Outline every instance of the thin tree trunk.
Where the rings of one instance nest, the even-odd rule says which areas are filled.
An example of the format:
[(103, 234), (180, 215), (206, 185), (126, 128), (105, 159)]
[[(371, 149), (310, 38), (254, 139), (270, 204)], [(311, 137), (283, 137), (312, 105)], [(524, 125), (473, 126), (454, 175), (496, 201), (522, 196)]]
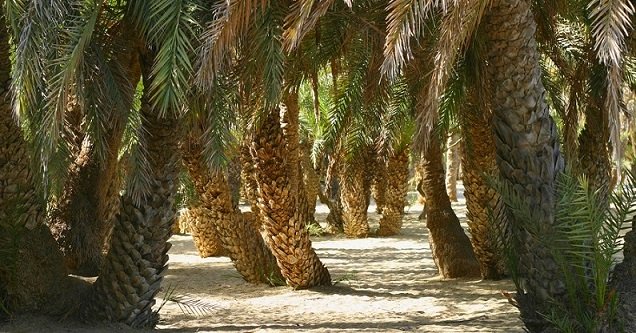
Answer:
[[(494, 2), (490, 8), (485, 27), (489, 42), (488, 50), (489, 74), (494, 93), (492, 101), (498, 165), (503, 179), (511, 184), (519, 197), (523, 198), (532, 214), (532, 219), (539, 229), (549, 231), (555, 219), (555, 183), (557, 175), (563, 170), (563, 162), (558, 143), (556, 126), (549, 114), (549, 110), (544, 98), (545, 90), (542, 85), (539, 58), (535, 37), (536, 26), (531, 9), (530, 0), (499, 1)], [(525, 230), (516, 216), (509, 216), (512, 233), (517, 244), (516, 252), (518, 257), (517, 273), (519, 281), (516, 299), (520, 307), (522, 320), (530, 331), (539, 332), (550, 326), (539, 313), (549, 313), (551, 305), (565, 301), (566, 292), (563, 277), (550, 252)]]
[(460, 137), (458, 133), (454, 133), (448, 138), (447, 145), (446, 175), (446, 190), (448, 195), (451, 202), (458, 202), (457, 193), (457, 181), (459, 177), (460, 161)]
[(495, 146), (491, 123), (492, 114), (472, 105), (461, 113), (464, 147), (462, 156), (464, 193), (467, 207), (467, 220), (475, 255), (480, 265), (483, 279), (499, 279), (505, 276), (506, 271), (504, 253), (505, 243), (508, 238), (507, 229), (507, 219), (504, 209), (504, 204), (498, 192), (488, 184), (488, 177), (495, 177), (499, 171), (497, 167)]
[(329, 211), (328, 215), (326, 219), (327, 225), (327, 231), (331, 233), (340, 233), (344, 231), (344, 215), (341, 198), (340, 200), (340, 186), (339, 171), (341, 167), (340, 165), (339, 158), (330, 155), (328, 159), (328, 164), (325, 175), (325, 193), (321, 195), (321, 200), (325, 202), (328, 205)]
[(404, 212), (404, 208), (407, 204), (406, 200), (408, 189), (409, 163), (409, 149), (405, 147), (402, 151), (392, 152), (389, 156), (385, 168), (386, 173), (378, 178), (385, 179), (386, 188), (384, 205), (379, 223), (379, 228), (376, 235), (383, 236), (391, 236), (399, 233), (401, 229)]
[(444, 180), (445, 176), (442, 159), (443, 157), (438, 140), (434, 136), (431, 137), (422, 161), (424, 170), (423, 187), (426, 197), (427, 206), (426, 213), (426, 225), (429, 231), (429, 242), (431, 247), (433, 258), (438, 268), (440, 275), (445, 278), (471, 277), (480, 276), (479, 266), (475, 258), (471, 244), (451, 206), (451, 203), (445, 190)]
[(304, 186), (307, 199), (307, 206), (308, 216), (313, 217), (312, 221), (316, 223), (315, 216), (317, 199), (320, 192), (320, 178), (319, 171), (316, 170), (311, 159), (311, 146), (309, 143), (305, 143), (302, 147), (301, 152), (301, 158), (304, 183)]
[[(150, 106), (149, 95), (146, 91), (142, 98), (141, 114), (142, 118), (141, 144), (145, 147), (148, 165), (149, 188), (147, 192), (127, 191), (121, 199), (121, 204), (112, 235), (110, 250), (105, 258), (99, 277), (95, 283), (93, 294), (84, 310), (84, 315), (122, 322), (133, 327), (150, 327), (155, 325), (159, 316), (152, 311), (152, 306), (156, 303), (155, 296), (159, 292), (167, 267), (169, 245), (168, 240), (171, 235), (171, 229), (175, 216), (174, 202), (177, 188), (181, 158), (178, 151), (178, 121), (174, 115), (168, 115), (164, 118), (158, 118), (158, 112)], [(151, 82), (150, 69), (154, 57), (144, 54), (141, 59), (144, 82)], [(132, 173), (129, 177), (144, 177)], [(142, 172), (141, 167), (132, 172)]]
[(255, 216), (250, 213), (243, 214), (232, 202), (231, 191), (228, 181), (222, 173), (209, 170), (204, 163), (202, 147), (195, 141), (191, 137), (189, 145), (183, 149), (184, 153), (184, 163), (192, 178), (197, 192), (200, 198), (201, 204), (207, 210), (207, 230), (220, 240), (223, 248), (227, 251), (237, 270), (246, 281), (252, 283), (264, 283), (275, 284), (283, 279), (277, 266), (276, 260), (266, 245), (257, 225), (254, 220)]
[(308, 232), (302, 218), (304, 213), (300, 211), (298, 191), (293, 191), (291, 184), (291, 178), (293, 174), (288, 168), (287, 153), (283, 132), (280, 125), (278, 110), (274, 109), (270, 111), (266, 118), (257, 131), (251, 150), (255, 162), (256, 178), (259, 196), (259, 207), (266, 232), (267, 242), (277, 260), (279, 267), (288, 284), (297, 289), (308, 288), (319, 285), (330, 285), (331, 281), (329, 272), (320, 261), (312, 247)]

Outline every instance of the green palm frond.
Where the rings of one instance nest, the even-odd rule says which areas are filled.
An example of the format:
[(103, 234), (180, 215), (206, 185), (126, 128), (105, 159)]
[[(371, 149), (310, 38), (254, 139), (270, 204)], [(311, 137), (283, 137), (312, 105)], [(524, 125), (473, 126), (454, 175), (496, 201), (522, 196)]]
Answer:
[(162, 117), (169, 112), (181, 112), (186, 104), (190, 81), (193, 75), (193, 68), (191, 59), (195, 53), (195, 48), (193, 44), (197, 36), (198, 22), (194, 19), (192, 12), (197, 9), (193, 2), (184, 0), (151, 0), (149, 4), (148, 16), (143, 19), (147, 27), (148, 38), (157, 48), (151, 74), (152, 79), (148, 91), (153, 105)]

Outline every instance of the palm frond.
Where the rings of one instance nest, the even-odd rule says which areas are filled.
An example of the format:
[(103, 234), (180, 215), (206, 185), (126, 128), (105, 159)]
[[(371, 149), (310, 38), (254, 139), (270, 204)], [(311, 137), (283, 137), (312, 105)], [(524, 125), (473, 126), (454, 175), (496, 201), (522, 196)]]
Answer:
[(618, 0), (591, 0), (588, 6), (589, 16), (592, 21), (591, 25), (595, 48), (601, 63), (608, 66), (606, 106), (609, 113), (610, 127), (610, 139), (612, 143), (613, 153), (617, 169), (620, 174), (622, 155), (620, 137), (621, 86), (621, 69), (625, 40), (632, 27), (631, 20), (634, 13), (634, 6), (630, 1)]
[(205, 87), (209, 87), (214, 81), (214, 76), (228, 66), (232, 56), (237, 50), (240, 37), (247, 32), (254, 19), (254, 13), (267, 7), (268, 0), (232, 0), (228, 1), (217, 1), (213, 7), (213, 20), (209, 22), (201, 37), (202, 42), (198, 52), (199, 56), (199, 64), (197, 70), (196, 80), (198, 85)]
[(186, 104), (190, 80), (193, 74), (192, 58), (195, 52), (194, 41), (198, 24), (192, 15), (192, 3), (184, 0), (154, 0), (149, 2), (149, 11), (148, 16), (145, 20), (148, 26), (147, 33), (150, 41), (158, 47), (151, 73), (152, 79), (149, 88), (152, 105), (159, 111), (160, 117), (169, 112), (180, 112)]

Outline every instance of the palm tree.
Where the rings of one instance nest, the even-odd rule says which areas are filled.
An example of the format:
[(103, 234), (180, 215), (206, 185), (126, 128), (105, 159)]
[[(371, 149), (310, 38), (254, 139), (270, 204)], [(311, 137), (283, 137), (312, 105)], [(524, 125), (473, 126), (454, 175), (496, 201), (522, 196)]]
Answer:
[(259, 207), (266, 232), (267, 242), (277, 260), (283, 276), (289, 285), (297, 289), (307, 288), (319, 285), (327, 285), (331, 284), (330, 274), (320, 261), (318, 257), (312, 248), (303, 218), (303, 213), (299, 208), (299, 196), (291, 190), (292, 174), (286, 169), (279, 166), (288, 165), (285, 141), (279, 118), (279, 109), (272, 109), (257, 130), (251, 149), (256, 168), (256, 178), (259, 188)]
[(222, 171), (209, 169), (204, 161), (203, 146), (190, 134), (188, 138), (188, 143), (183, 147), (184, 155), (184, 163), (192, 178), (202, 206), (207, 210), (206, 231), (217, 237), (222, 247), (228, 254), (232, 260), (237, 270), (246, 281), (253, 283), (274, 283), (282, 280), (279, 269), (276, 264), (276, 260), (265, 244), (258, 225), (254, 220), (253, 214), (249, 213), (244, 214), (233, 204), (228, 181)]
[(52, 299), (59, 296), (59, 286), (63, 285), (67, 274), (63, 264), (63, 257), (45, 224), (45, 207), (36, 186), (36, 175), (30, 161), (29, 148), (14, 117), (12, 105), (12, 88), (10, 48), (10, 34), (6, 28), (5, 11), (0, 14), (0, 73), (1, 87), (0, 132), (3, 138), (0, 148), (0, 177), (3, 181), (0, 193), (0, 250), (2, 265), (0, 269), (0, 303), (13, 312), (51, 310), (45, 309)]
[(402, 222), (408, 189), (409, 163), (409, 150), (408, 145), (400, 150), (390, 152), (385, 168), (386, 173), (381, 176), (385, 181), (386, 187), (384, 195), (384, 204), (381, 211), (382, 215), (379, 222), (379, 228), (376, 233), (380, 236), (391, 236), (399, 233), (402, 226)]
[(345, 160), (340, 170), (340, 198), (343, 208), (344, 233), (349, 237), (359, 238), (368, 236), (369, 232), (369, 226), (367, 218), (368, 200), (368, 196), (365, 190), (365, 183), (367, 175), (365, 167), (365, 162), (368, 158), (364, 152), (356, 152), (353, 156)]

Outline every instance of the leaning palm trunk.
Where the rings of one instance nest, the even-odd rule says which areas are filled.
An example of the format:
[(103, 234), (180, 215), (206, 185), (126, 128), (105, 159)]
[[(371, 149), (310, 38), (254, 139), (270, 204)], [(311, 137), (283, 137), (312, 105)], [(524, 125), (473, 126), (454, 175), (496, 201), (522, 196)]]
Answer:
[[(149, 94), (144, 93), (141, 106), (142, 124), (140, 143), (146, 150), (149, 187), (147, 192), (139, 193), (129, 190), (123, 195), (119, 212), (113, 229), (110, 249), (101, 268), (100, 275), (95, 283), (89, 305), (85, 309), (85, 316), (96, 316), (112, 321), (121, 321), (133, 327), (146, 327), (155, 325), (159, 317), (152, 310), (156, 295), (159, 291), (167, 266), (168, 257), (167, 252), (170, 247), (168, 242), (175, 216), (174, 203), (181, 159), (178, 152), (178, 122), (174, 115), (158, 118), (157, 111), (152, 108), (149, 101)], [(142, 71), (145, 82), (150, 82), (150, 68), (153, 57), (145, 57), (142, 61)], [(139, 166), (128, 177), (144, 177), (134, 172), (143, 172)]]
[(382, 211), (382, 216), (379, 222), (379, 228), (376, 235), (383, 236), (388, 236), (398, 234), (402, 226), (402, 220), (404, 213), (404, 208), (406, 205), (406, 198), (408, 190), (409, 160), (409, 150), (405, 148), (397, 152), (392, 152), (388, 158), (385, 168), (386, 173), (381, 178), (385, 179), (386, 188), (384, 198), (384, 205)]
[(496, 164), (496, 156), (494, 138), (491, 127), (491, 114), (477, 108), (465, 110), (461, 113), (464, 145), (462, 160), (463, 169), (462, 174), (467, 210), (467, 219), (472, 243), (476, 258), (480, 265), (483, 279), (499, 279), (505, 275), (505, 259), (503, 255), (505, 246), (505, 242), (508, 238), (506, 225), (507, 219), (505, 214), (503, 201), (497, 191), (488, 183), (488, 179), (496, 176), (499, 171)]
[[(557, 139), (557, 129), (544, 99), (545, 91), (542, 84), (535, 34), (536, 26), (530, 6), (530, 1), (524, 0), (502, 1), (493, 2), (486, 20), (486, 32), (489, 39), (488, 55), (489, 75), (494, 91), (492, 102), (494, 113), (493, 125), (495, 130), (497, 161), (503, 179), (513, 187), (517, 195), (526, 202), (533, 222), (539, 230), (549, 231), (555, 219), (555, 183), (557, 175), (563, 170), (563, 163)], [(566, 292), (562, 274), (549, 251), (537, 239), (533, 239), (521, 224), (522, 216), (509, 216), (512, 233), (517, 244), (516, 253), (518, 260), (517, 274), (518, 278), (517, 301), (520, 306), (522, 320), (530, 331), (541, 331), (548, 326), (546, 321), (540, 314), (550, 313), (550, 307), (564, 301)]]
[(446, 190), (450, 200), (453, 202), (458, 202), (457, 193), (457, 181), (459, 176), (460, 162), (460, 136), (456, 133), (454, 133), (447, 140), (446, 182)]
[(0, 212), (0, 308), (4, 306), (14, 313), (26, 311), (46, 311), (51, 300), (62, 295), (56, 293), (62, 289), (61, 284), (66, 276), (62, 255), (48, 229), (45, 225), (45, 206), (35, 188), (34, 174), (30, 164), (27, 145), (13, 116), (10, 72), (11, 68), (9, 38), (4, 16), (0, 15), (0, 138)]
[(426, 225), (429, 231), (429, 241), (433, 258), (438, 268), (440, 275), (445, 278), (472, 277), (480, 275), (479, 266), (475, 258), (470, 242), (451, 207), (451, 203), (445, 190), (444, 180), (445, 176), (442, 161), (443, 156), (437, 139), (433, 136), (427, 146), (424, 158), (421, 163), (424, 171), (422, 187), (426, 197)]
[(251, 149), (255, 163), (256, 171), (255, 177), (258, 185), (259, 207), (265, 230), (268, 244), (276, 258), (282, 274), (289, 285), (297, 289), (331, 284), (330, 274), (320, 261), (313, 248), (300, 209), (298, 192), (294, 192), (291, 187), (291, 172), (287, 168), (288, 164), (284, 138), (279, 119), (278, 109), (271, 110), (257, 131)]
[(363, 238), (368, 236), (369, 232), (369, 226), (367, 217), (368, 201), (368, 197), (365, 188), (366, 175), (365, 165), (361, 154), (358, 154), (356, 157), (344, 162), (342, 167), (340, 176), (341, 184), (340, 192), (343, 209), (344, 232), (348, 237), (357, 238)]
[(267, 247), (252, 213), (243, 213), (233, 204), (229, 184), (223, 173), (209, 170), (204, 162), (202, 147), (195, 141), (191, 139), (189, 146), (184, 148), (184, 163), (192, 178), (200, 201), (200, 205), (207, 210), (207, 232), (217, 238), (233, 262), (237, 270), (246, 281), (252, 283), (268, 283), (273, 284), (282, 279), (274, 257)]

